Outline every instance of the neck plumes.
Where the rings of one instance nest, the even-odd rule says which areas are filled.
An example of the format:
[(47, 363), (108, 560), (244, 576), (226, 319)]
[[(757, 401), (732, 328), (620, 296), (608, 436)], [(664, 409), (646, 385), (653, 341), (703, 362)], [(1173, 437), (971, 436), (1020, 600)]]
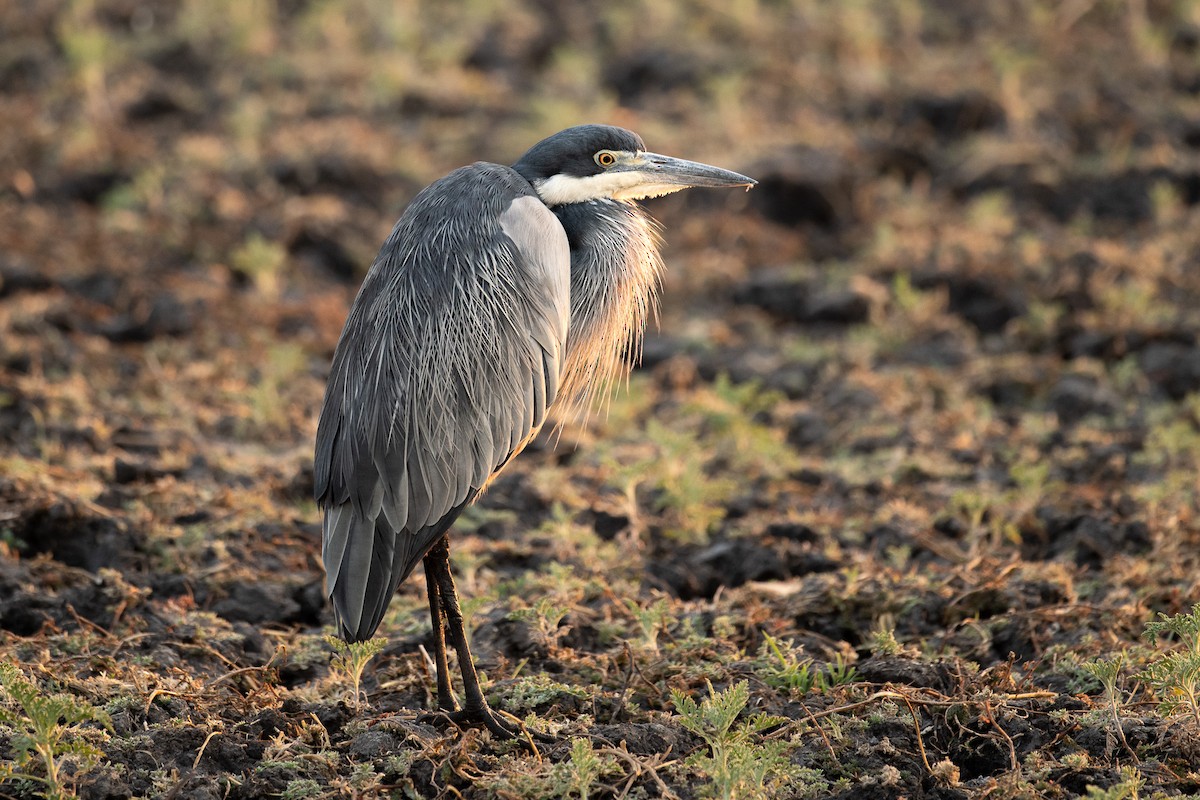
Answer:
[(650, 316), (655, 317), (663, 263), (658, 253), (659, 237), (657, 224), (634, 203), (596, 200), (553, 207), (565, 229), (571, 246), (571, 314), (566, 361), (561, 391), (569, 416), (586, 415), (597, 395), (606, 400), (617, 381), (627, 378), (631, 367), (640, 360), (643, 333)]

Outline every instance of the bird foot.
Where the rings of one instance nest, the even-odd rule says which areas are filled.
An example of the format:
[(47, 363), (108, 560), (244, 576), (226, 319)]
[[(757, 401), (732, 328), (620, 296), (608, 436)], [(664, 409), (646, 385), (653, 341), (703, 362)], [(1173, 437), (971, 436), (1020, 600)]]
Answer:
[(418, 720), (436, 723), (447, 722), (461, 728), (468, 727), (483, 727), (499, 739), (510, 740), (519, 740), (528, 745), (537, 742), (543, 744), (552, 744), (557, 740), (553, 737), (539, 732), (527, 727), (514, 717), (512, 722), (503, 719), (486, 704), (478, 708), (470, 708), (451, 710), (440, 710), (423, 715)]

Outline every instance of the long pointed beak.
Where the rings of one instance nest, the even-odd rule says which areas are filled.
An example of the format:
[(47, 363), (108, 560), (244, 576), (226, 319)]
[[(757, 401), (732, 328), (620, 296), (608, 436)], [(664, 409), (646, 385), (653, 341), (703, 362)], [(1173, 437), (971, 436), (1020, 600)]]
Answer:
[(758, 181), (739, 173), (709, 165), (649, 152), (643, 152), (629, 158), (617, 168), (638, 172), (658, 184), (681, 187), (753, 187)]

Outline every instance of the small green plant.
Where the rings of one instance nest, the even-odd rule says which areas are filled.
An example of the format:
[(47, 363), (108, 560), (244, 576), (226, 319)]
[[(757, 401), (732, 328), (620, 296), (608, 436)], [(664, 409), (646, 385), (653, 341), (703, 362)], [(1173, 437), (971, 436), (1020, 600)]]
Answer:
[(810, 770), (795, 770), (785, 755), (790, 746), (787, 742), (763, 739), (761, 733), (785, 722), (783, 718), (760, 714), (737, 722), (749, 699), (748, 683), (743, 681), (718, 693), (708, 684), (709, 695), (699, 703), (681, 691), (672, 689), (672, 699), (680, 718), (680, 724), (703, 739), (709, 752), (692, 754), (686, 762), (709, 777), (710, 783), (700, 789), (700, 796), (730, 800), (778, 797), (785, 784), (794, 797), (797, 787), (814, 783), (820, 775)]
[(825, 692), (835, 686), (853, 682), (856, 674), (854, 667), (848, 665), (839, 653), (834, 662), (823, 668), (814, 668), (812, 659), (800, 655), (799, 649), (789, 640), (780, 640), (764, 632), (764, 640), (759, 652), (758, 661), (764, 665), (762, 671), (765, 682), (774, 688), (797, 694), (804, 694), (810, 691)]
[(573, 697), (576, 701), (590, 698), (587, 690), (577, 686), (573, 686), (555, 681), (543, 673), (524, 677), (518, 677), (506, 682), (499, 704), (507, 711), (519, 715), (556, 702), (565, 697)]
[(827, 664), (819, 679), (818, 689), (825, 691), (834, 687), (853, 683), (857, 677), (857, 671), (852, 665), (848, 664), (842, 654), (837, 653), (834, 662)]
[(1153, 642), (1160, 636), (1175, 636), (1183, 645), (1182, 649), (1167, 654), (1144, 669), (1138, 676), (1154, 689), (1160, 698), (1163, 711), (1168, 714), (1190, 713), (1200, 726), (1200, 604), (1195, 604), (1189, 614), (1181, 614), (1169, 617), (1160, 613), (1158, 619), (1148, 623), (1144, 635)]
[(812, 670), (812, 659), (799, 656), (798, 651), (790, 640), (781, 641), (764, 632), (764, 641), (760, 648), (759, 659), (764, 665), (763, 673), (765, 682), (774, 688), (802, 694), (813, 689), (819, 670)]
[(629, 468), (637, 480), (644, 480), (655, 493), (654, 508), (668, 518), (665, 533), (677, 541), (698, 544), (707, 543), (711, 531), (725, 515), (727, 505), (736, 493), (738, 484), (730, 478), (710, 474), (703, 460), (695, 458), (699, 438), (692, 432), (669, 427), (652, 418), (646, 425), (646, 441), (652, 443), (657, 451), (655, 455)]
[(527, 800), (562, 800), (566, 798), (577, 798), (587, 800), (592, 797), (598, 780), (607, 775), (619, 774), (621, 769), (615, 757), (603, 752), (597, 753), (588, 739), (576, 738), (571, 741), (571, 749), (568, 757), (556, 763), (541, 760), (536, 764), (527, 763), (516, 769), (508, 770), (498, 776), (488, 796), (500, 798), (523, 798)]
[(1120, 718), (1119, 699), (1119, 691), (1117, 683), (1124, 660), (1123, 652), (1113, 659), (1098, 659), (1086, 662), (1081, 665), (1082, 669), (1096, 678), (1104, 688), (1105, 695), (1116, 736), (1121, 739), (1122, 743), (1128, 748)]
[(509, 619), (524, 621), (529, 624), (537, 635), (547, 647), (553, 649), (557, 647), (558, 642), (571, 628), (560, 626), (563, 620), (570, 611), (570, 607), (557, 605), (550, 597), (543, 597), (538, 599), (532, 607), (517, 609), (509, 613)]
[(896, 326), (901, 334), (907, 334), (927, 325), (930, 320), (943, 312), (948, 304), (948, 297), (945, 291), (933, 290), (925, 291), (913, 286), (910, 274), (903, 272), (897, 272), (892, 282), (892, 297), (896, 312), (892, 324)]
[(89, 114), (99, 114), (108, 102), (107, 84), (109, 73), (127, 57), (121, 42), (109, 33), (98, 21), (94, 3), (77, 1), (66, 4), (66, 12), (61, 16), (57, 29), (57, 39), (60, 43), (78, 90), (83, 94), (86, 103), (85, 108)]
[(1145, 784), (1145, 780), (1137, 769), (1132, 767), (1121, 767), (1120, 772), (1122, 777), (1121, 781), (1105, 789), (1100, 788), (1089, 784), (1085, 797), (1089, 800), (1138, 800), (1140, 791)]
[(354, 796), (359, 797), (377, 795), (382, 784), (383, 776), (376, 772), (373, 763), (365, 762), (353, 766), (348, 782), (350, 787), (353, 791)]
[(281, 244), (268, 240), (257, 232), (250, 234), (247, 238), (230, 256), (232, 266), (250, 278), (258, 289), (269, 295), (276, 295), (279, 290), (279, 279), (287, 259), (287, 251)]
[(255, 431), (261, 432), (279, 429), (286, 426), (288, 418), (287, 395), (290, 387), (294, 386), (299, 376), (303, 375), (307, 362), (307, 355), (303, 348), (291, 343), (271, 344), (267, 349), (265, 361), (260, 369), (257, 382), (250, 386), (246, 394), (249, 403), (250, 419)]
[(644, 501), (660, 519), (662, 532), (677, 543), (706, 544), (712, 532), (722, 523), (733, 500), (745, 490), (747, 480), (782, 478), (799, 466), (798, 457), (779, 427), (763, 421), (783, 396), (752, 383), (736, 384), (726, 376), (719, 376), (713, 384), (690, 394), (685, 402), (668, 404), (652, 417), (645, 412), (645, 389), (633, 380), (629, 396), (616, 405), (606, 423), (613, 434), (593, 449), (593, 456), (606, 474), (606, 481), (630, 502), (631, 508)]
[(283, 800), (302, 800), (306, 798), (320, 797), (324, 790), (316, 780), (309, 778), (302, 778), (289, 781), (285, 790), (282, 795)]
[(642, 639), (645, 649), (650, 652), (658, 652), (658, 638), (661, 632), (666, 630), (668, 623), (673, 620), (670, 610), (670, 604), (668, 598), (662, 598), (644, 608), (633, 599), (626, 599), (626, 605), (635, 619), (642, 634)]
[(873, 655), (894, 656), (900, 652), (901, 646), (895, 635), (894, 627), (881, 619), (870, 635), (870, 648)]
[(703, 436), (711, 440), (714, 454), (726, 461), (737, 474), (758, 475), (774, 479), (780, 479), (799, 466), (797, 455), (778, 428), (765, 421), (785, 398), (781, 392), (765, 389), (756, 381), (736, 383), (725, 373), (720, 373), (708, 391), (695, 393), (684, 405), (684, 411), (695, 418), (696, 427)]
[(334, 651), (330, 661), (331, 670), (345, 674), (353, 684), (353, 702), (356, 710), (360, 709), (361, 697), (361, 680), (363, 671), (370, 660), (384, 649), (388, 640), (382, 637), (358, 642), (348, 642), (338, 637), (330, 635), (324, 638)]
[[(102, 753), (79, 736), (82, 723), (95, 721), (111, 731), (111, 721), (105, 712), (70, 694), (47, 694), (27, 678), (14, 663), (0, 663), (0, 686), (19, 710), (15, 712), (0, 706), (0, 723), (13, 729), (10, 741), (15, 757), (11, 764), (0, 764), (0, 780), (14, 778), (38, 781), (47, 786), (42, 796), (51, 800), (72, 796), (62, 783), (61, 772), (63, 758), (73, 758), (82, 770), (94, 766)], [(39, 757), (45, 772), (45, 777), (27, 772)]]
[(572, 739), (572, 745), (569, 759), (554, 766), (553, 773), (553, 780), (558, 791), (555, 796), (564, 797), (578, 796), (582, 800), (587, 800), (594, 784), (599, 778), (619, 771), (614, 757), (597, 754), (594, 750), (590, 741), (583, 738)]

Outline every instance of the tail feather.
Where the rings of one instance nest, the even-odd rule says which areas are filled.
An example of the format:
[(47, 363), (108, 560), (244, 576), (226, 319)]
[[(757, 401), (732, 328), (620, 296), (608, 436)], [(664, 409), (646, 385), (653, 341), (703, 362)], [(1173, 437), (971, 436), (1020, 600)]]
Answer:
[(394, 530), (385, 513), (373, 518), (364, 517), (350, 502), (327, 508), (325, 513), (323, 558), (327, 574), (327, 593), (332, 602), (340, 635), (349, 642), (369, 639), (378, 627), (397, 588), (412, 572), (432, 546), (441, 539), (465, 506), (475, 499), (477, 491), (471, 490), (463, 502), (434, 523), (414, 532)]
[(332, 587), (338, 583), (344, 556), (351, 537), (351, 531), (354, 514), (349, 503), (327, 508), (323, 522), (323, 561), (327, 576), (327, 586)]
[(366, 582), (364, 602), (359, 628), (362, 639), (371, 636), (378, 626), (401, 579), (397, 573), (395, 560), (397, 539), (386, 519), (381, 517), (376, 520), (371, 570)]
[(364, 637), (359, 635), (362, 628), (363, 610), (367, 602), (367, 592), (371, 585), (370, 574), (375, 569), (373, 556), (376, 524), (374, 519), (365, 519), (346, 505), (338, 509), (340, 514), (352, 516), (344, 552), (336, 569), (326, 571), (331, 576), (327, 587), (334, 606), (339, 625), (348, 640), (356, 640)]

